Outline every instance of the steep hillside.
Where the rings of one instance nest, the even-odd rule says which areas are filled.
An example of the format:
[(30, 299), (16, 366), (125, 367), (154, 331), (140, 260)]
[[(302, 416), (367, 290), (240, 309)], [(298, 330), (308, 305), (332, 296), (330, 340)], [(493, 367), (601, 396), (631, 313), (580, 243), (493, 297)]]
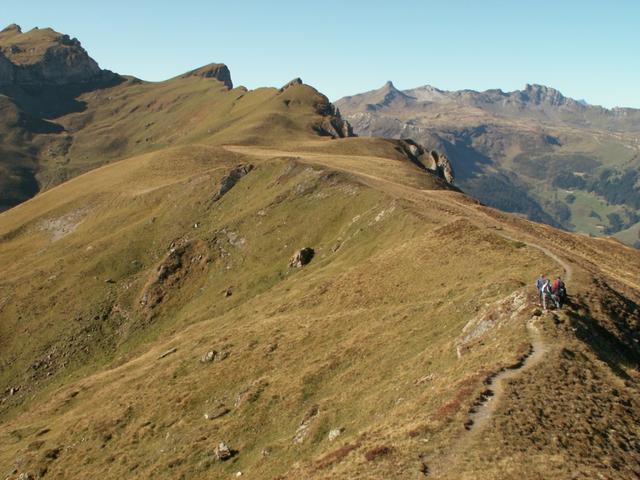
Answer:
[(319, 134), (337, 137), (351, 134), (348, 125), (341, 120), (325, 96), (306, 86), (298, 79), (281, 89), (266, 88), (250, 91), (243, 87), (233, 88), (229, 70), (224, 64), (211, 64), (164, 82), (154, 83), (117, 75), (100, 69), (76, 40), (48, 29), (34, 30), (23, 34), (18, 26), (10, 26), (0, 33), (0, 58), (11, 62), (11, 75), (0, 76), (0, 176), (0, 210), (16, 205), (35, 194), (92, 169), (119, 159), (172, 146), (203, 142), (210, 144), (241, 142), (265, 144), (277, 139), (279, 143), (293, 142), (302, 138), (313, 138)]
[[(1, 390), (0, 463), (7, 478), (67, 478), (71, 476), (114, 478), (226, 478), (241, 472), (249, 478), (479, 478), (573, 478), (576, 471), (587, 477), (629, 478), (638, 474), (640, 398), (638, 391), (638, 316), (640, 259), (637, 252), (611, 241), (590, 239), (564, 233), (484, 208), (417, 166), (391, 141), (363, 138), (319, 139), (285, 147), (184, 145), (136, 156), (90, 171), (0, 215), (0, 260), (5, 267), (0, 286)], [(539, 271), (567, 274), (572, 300), (570, 309), (539, 314), (530, 284)], [(305, 246), (315, 250), (310, 263), (300, 268), (289, 263), (293, 254)], [(230, 447), (232, 458), (220, 461), (215, 452), (221, 441)], [(487, 391), (497, 392), (490, 410), (482, 410)], [(504, 367), (515, 373), (508, 383), (495, 376)], [(468, 413), (480, 410), (483, 420)]]
[[(57, 84), (33, 87), (25, 97), (4, 95), (2, 157), (5, 205), (20, 203), (0, 214), (0, 477), (12, 480), (74, 478), (418, 479), (427, 477), (448, 479), (633, 478), (640, 476), (640, 254), (617, 241), (572, 234), (485, 207), (450, 184), (453, 173), (445, 157), (409, 141), (351, 136), (350, 128), (327, 98), (297, 78), (282, 88), (233, 89), (228, 68), (215, 63), (161, 83), (149, 83), (117, 76), (102, 84), (81, 83), (69, 89), (72, 109), (45, 116), (43, 91), (62, 92)], [(566, 278), (571, 302), (561, 310), (541, 311), (532, 283), (541, 271)], [(23, 35), (15, 25), (0, 35), (1, 42), (16, 42)], [(66, 41), (82, 59), (78, 43), (56, 37), (51, 45), (45, 30), (44, 50)], [(392, 92), (375, 101), (401, 103), (407, 98)]]
[(640, 111), (626, 108), (607, 109), (582, 103), (566, 97), (556, 90), (538, 85), (527, 85), (524, 90), (509, 92), (494, 90), (479, 92), (469, 90), (445, 91), (429, 86), (400, 91), (389, 82), (381, 89), (342, 99), (336, 103), (358, 134), (399, 138), (410, 138), (446, 153), (453, 160), (459, 186), (487, 204), (506, 211), (523, 214), (531, 219), (570, 230), (598, 236), (613, 235), (628, 244), (640, 244), (640, 219), (637, 213), (640, 203), (638, 170), (640, 166)]

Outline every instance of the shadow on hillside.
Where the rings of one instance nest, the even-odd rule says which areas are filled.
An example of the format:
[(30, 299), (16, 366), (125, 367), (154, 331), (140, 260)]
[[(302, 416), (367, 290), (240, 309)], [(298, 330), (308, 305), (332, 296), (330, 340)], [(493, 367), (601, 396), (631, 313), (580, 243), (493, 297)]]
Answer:
[(440, 138), (445, 152), (449, 158), (454, 160), (454, 172), (458, 181), (463, 181), (468, 180), (484, 172), (484, 167), (494, 163), (491, 158), (477, 150), (473, 145), (473, 139), (482, 136), (486, 131), (486, 127), (482, 126), (464, 130), (460, 132), (456, 132), (456, 141), (452, 142), (444, 138)]
[(112, 87), (123, 83), (127, 79), (115, 74), (109, 74), (94, 81), (77, 84), (59, 85), (11, 85), (0, 88), (0, 93), (10, 97), (21, 110), (38, 119), (53, 119), (70, 113), (81, 112), (86, 109), (86, 103), (77, 99), (80, 95), (93, 91)]
[(37, 165), (33, 158), (27, 155), (4, 149), (0, 145), (0, 211), (4, 211), (13, 207), (36, 195), (40, 189), (36, 176)]
[[(640, 306), (633, 301), (606, 287), (599, 285), (597, 286), (606, 292), (600, 302), (599, 308), (595, 310), (586, 302), (580, 301), (577, 307), (583, 311), (579, 314), (572, 312), (569, 315), (572, 325), (576, 330), (577, 338), (588, 345), (594, 353), (614, 371), (620, 378), (629, 379), (623, 367), (631, 367), (636, 369), (640, 367), (640, 334), (637, 330), (637, 325), (640, 319)], [(604, 320), (600, 318), (597, 311), (601, 309), (605, 314)]]

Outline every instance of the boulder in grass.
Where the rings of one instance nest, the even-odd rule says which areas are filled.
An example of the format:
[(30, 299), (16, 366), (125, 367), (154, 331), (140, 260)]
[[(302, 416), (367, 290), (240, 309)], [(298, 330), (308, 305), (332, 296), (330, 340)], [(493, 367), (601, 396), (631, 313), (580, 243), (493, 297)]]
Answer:
[(300, 268), (308, 264), (314, 258), (315, 252), (313, 248), (309, 247), (305, 247), (295, 253), (292, 257), (289, 262), (289, 266), (292, 268)]
[(224, 442), (220, 442), (215, 449), (215, 454), (218, 459), (222, 461), (228, 460), (233, 457), (234, 451)]

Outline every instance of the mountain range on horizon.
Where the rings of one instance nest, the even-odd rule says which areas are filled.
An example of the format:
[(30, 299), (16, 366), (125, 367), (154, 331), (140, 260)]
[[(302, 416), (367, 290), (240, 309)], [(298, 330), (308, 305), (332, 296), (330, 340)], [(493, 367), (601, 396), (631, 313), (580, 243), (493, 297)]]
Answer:
[(412, 139), (446, 153), (452, 161), (461, 188), (488, 205), (569, 230), (595, 235), (612, 235), (630, 245), (640, 245), (640, 228), (638, 212), (640, 205), (640, 179), (637, 173), (640, 163), (640, 110), (631, 108), (608, 109), (583, 103), (565, 96), (555, 89), (539, 85), (526, 85), (524, 89), (506, 93), (498, 89), (478, 92), (472, 90), (444, 91), (428, 85), (400, 91), (389, 81), (379, 89), (343, 98), (335, 102), (357, 134)]
[[(545, 87), (529, 86), (522, 92), (444, 92), (430, 87), (399, 92), (391, 83), (378, 90), (334, 102), (297, 77), (279, 88), (235, 87), (226, 64), (212, 63), (158, 83), (101, 69), (77, 40), (47, 28), (25, 31), (13, 24), (0, 32), (0, 463), (0, 478), (11, 480), (74, 478), (248, 478), (260, 480), (355, 479), (523, 480), (593, 478), (624, 480), (640, 476), (640, 253), (595, 227), (598, 238), (569, 231), (589, 232), (594, 223), (627, 235), (636, 197), (635, 114), (611, 131), (593, 126), (614, 113), (596, 112)], [(540, 274), (564, 280), (569, 296), (541, 299), (534, 285)]]
[(639, 109), (633, 107), (617, 106), (609, 108), (590, 103), (585, 99), (575, 99), (565, 96), (558, 89), (542, 84), (525, 84), (524, 88), (510, 91), (497, 88), (482, 90), (467, 89), (455, 90), (441, 89), (435, 86), (427, 84), (412, 88), (402, 90), (397, 88), (392, 81), (388, 80), (381, 88), (362, 93), (344, 97), (337, 100), (347, 100), (357, 96), (370, 94), (375, 92), (391, 94), (400, 94), (406, 96), (408, 101), (432, 101), (436, 102), (451, 101), (469, 102), (474, 100), (477, 104), (500, 103), (542, 104), (546, 103), (552, 106), (561, 106), (584, 107), (582, 110), (595, 109), (617, 115), (635, 115)]

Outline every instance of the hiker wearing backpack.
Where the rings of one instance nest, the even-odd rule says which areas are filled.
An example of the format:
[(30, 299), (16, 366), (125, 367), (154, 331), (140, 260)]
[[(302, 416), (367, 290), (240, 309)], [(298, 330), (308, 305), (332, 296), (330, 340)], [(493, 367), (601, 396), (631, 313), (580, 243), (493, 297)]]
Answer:
[(536, 281), (536, 287), (539, 293), (540, 303), (542, 305), (544, 305), (544, 301), (543, 296), (542, 289), (545, 282), (546, 281), (545, 274), (540, 274), (540, 275)]
[(566, 303), (566, 289), (565, 285), (560, 276), (557, 276), (551, 288), (555, 304), (557, 309), (561, 309), (564, 303)]
[(543, 284), (541, 289), (541, 293), (543, 309), (547, 311), (547, 303), (552, 301), (552, 286), (551, 282), (547, 279), (546, 279)]

